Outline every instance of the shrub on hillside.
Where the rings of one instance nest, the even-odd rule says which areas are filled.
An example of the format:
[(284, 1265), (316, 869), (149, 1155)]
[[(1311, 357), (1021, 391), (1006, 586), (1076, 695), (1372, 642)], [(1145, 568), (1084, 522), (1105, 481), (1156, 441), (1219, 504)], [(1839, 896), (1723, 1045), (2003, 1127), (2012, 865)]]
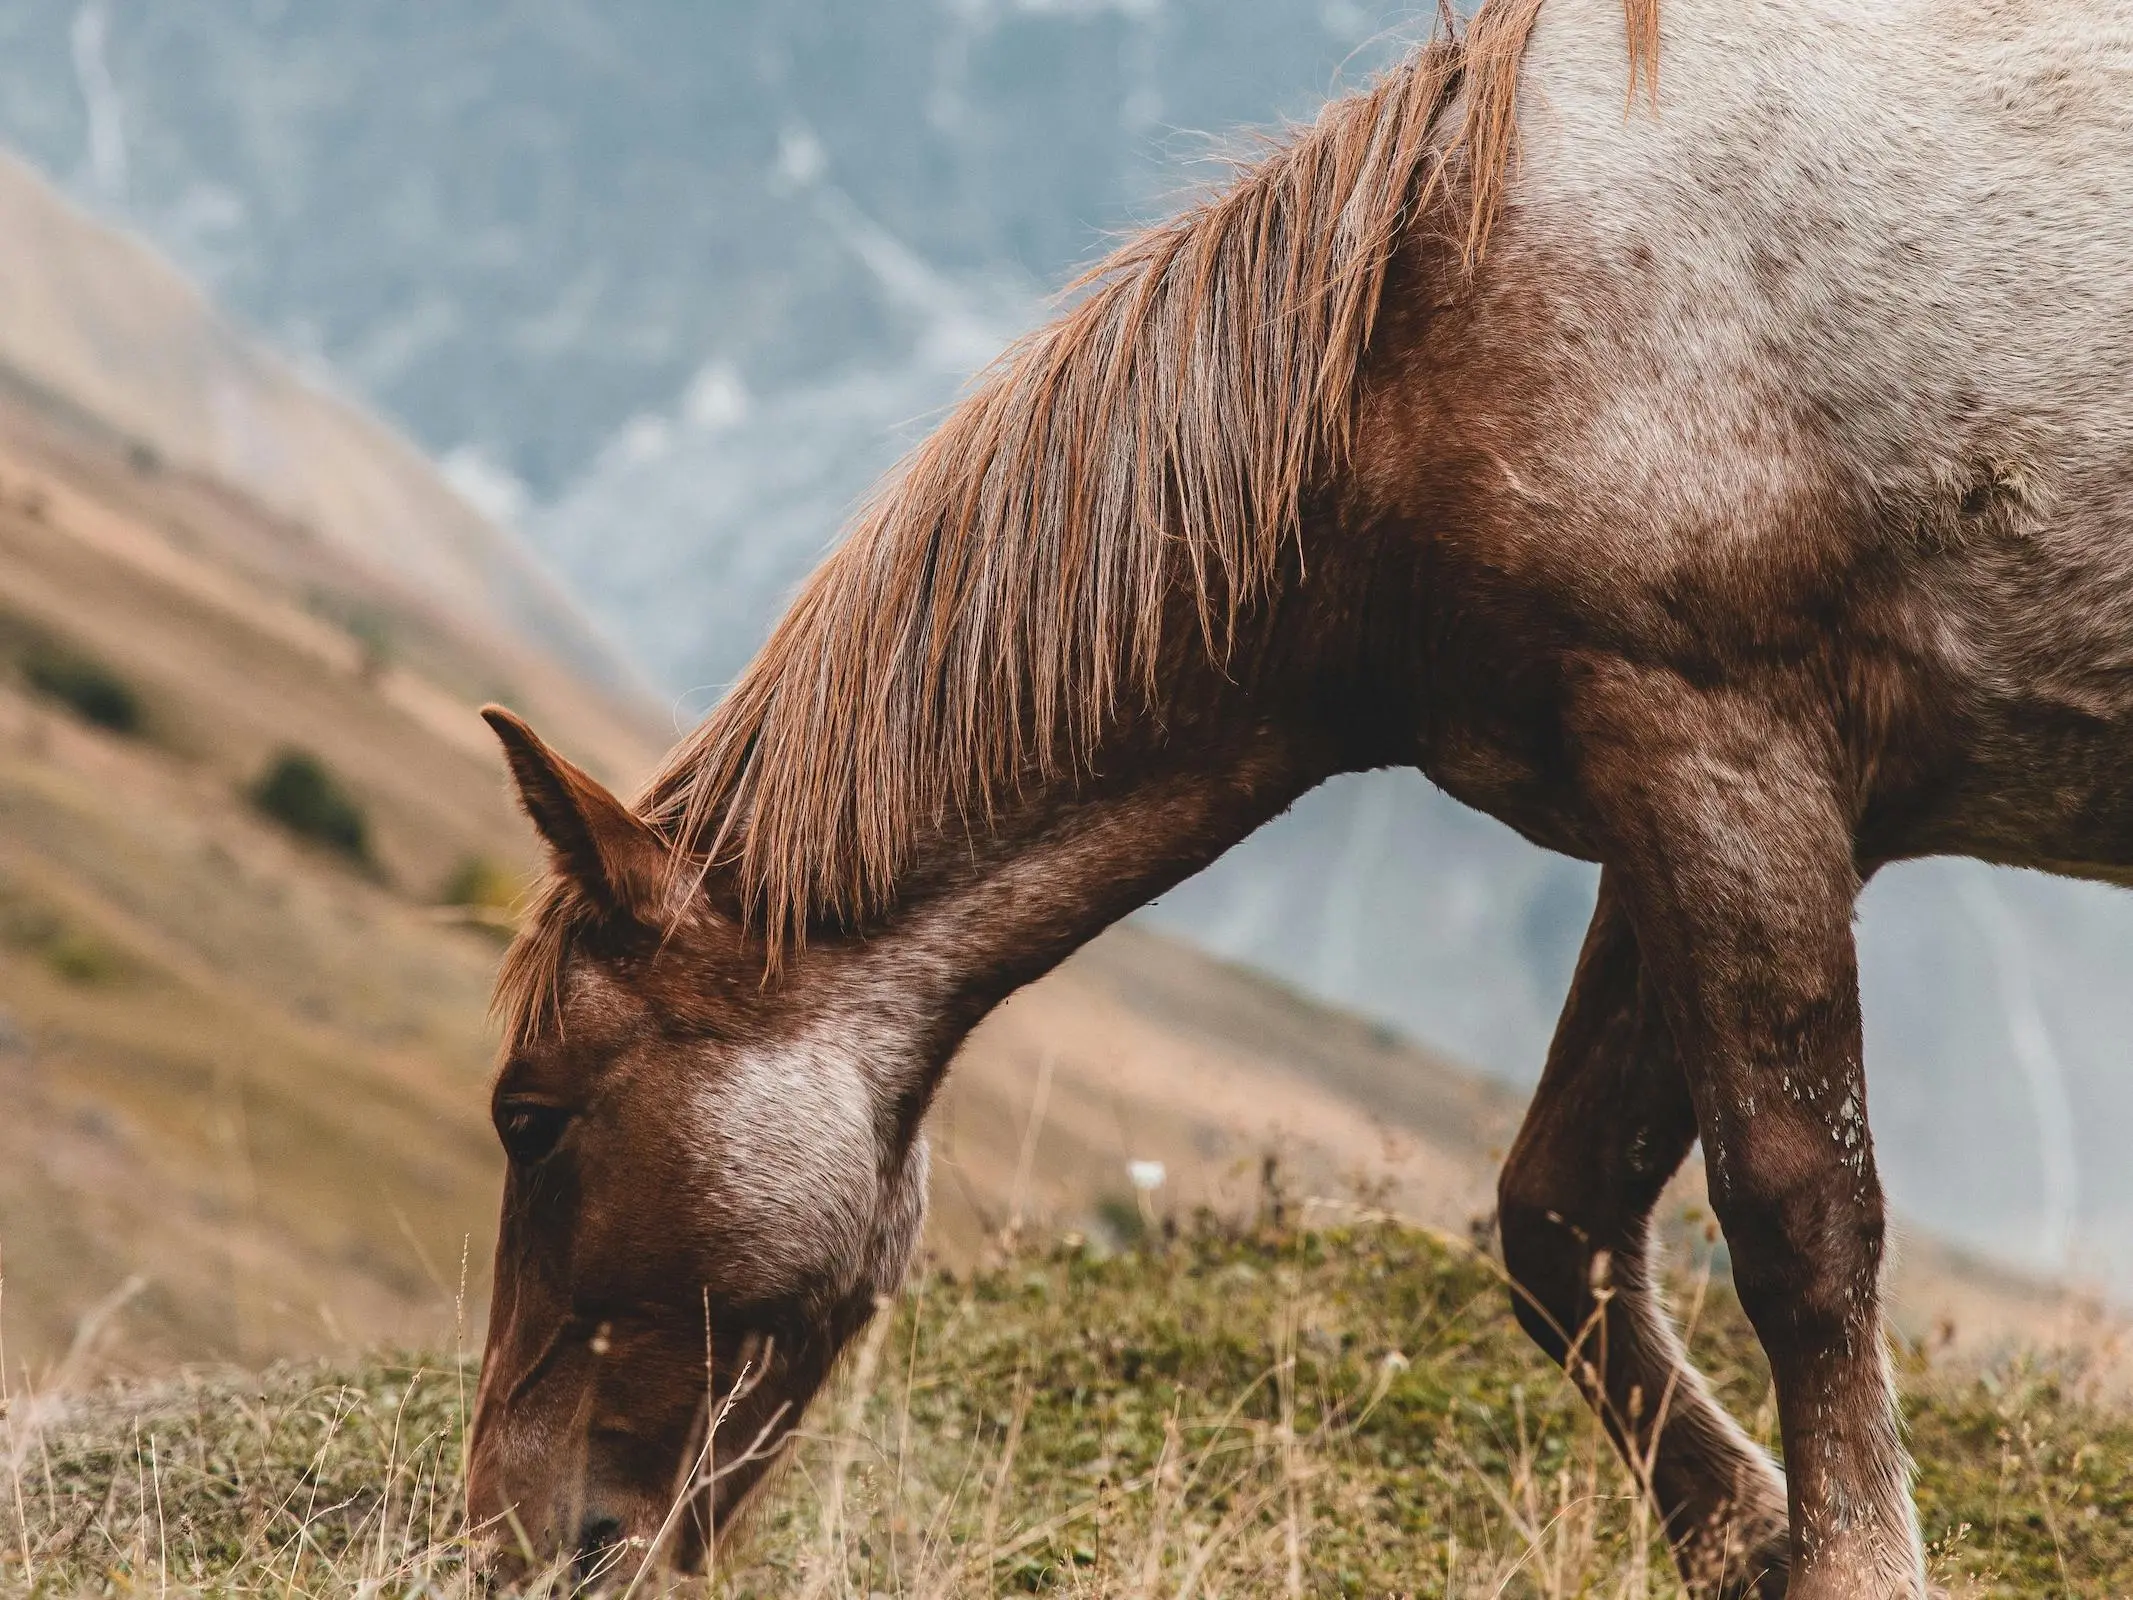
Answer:
[(519, 875), (492, 859), (477, 853), (464, 857), (444, 881), (439, 897), (440, 905), (458, 913), (464, 924), (500, 941), (508, 941), (517, 928), (516, 914), (526, 886)]
[(517, 874), (487, 856), (472, 854), (463, 858), (447, 877), (439, 895), (440, 905), (508, 915), (524, 893), (524, 883)]
[(59, 977), (69, 983), (86, 986), (97, 986), (116, 982), (128, 975), (128, 965), (121, 953), (92, 933), (69, 927), (43, 949), (42, 954), (47, 966)]
[(84, 720), (117, 733), (135, 735), (142, 731), (144, 719), (140, 698), (131, 685), (116, 672), (92, 656), (49, 641), (39, 641), (25, 651), (21, 663), (24, 679), (36, 693), (62, 704)]
[(331, 588), (321, 587), (309, 591), (305, 603), (311, 612), (345, 632), (360, 650), (358, 675), (366, 684), (375, 684), (399, 657), (395, 619), (389, 612), (367, 600)]
[(363, 810), (334, 773), (315, 755), (292, 748), (281, 750), (252, 788), (250, 797), (256, 808), (298, 836), (324, 845), (354, 861), (368, 865), (371, 859), (367, 818)]

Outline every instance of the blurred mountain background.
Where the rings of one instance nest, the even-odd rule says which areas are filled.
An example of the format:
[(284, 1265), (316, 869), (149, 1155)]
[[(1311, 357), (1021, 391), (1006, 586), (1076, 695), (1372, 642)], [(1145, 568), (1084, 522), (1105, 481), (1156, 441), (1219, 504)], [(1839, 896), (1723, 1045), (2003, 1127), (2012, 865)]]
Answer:
[[(443, 0), (419, 8), (200, 0), (182, 7), (8, 0), (0, 6), (0, 139), (82, 207), (143, 237), (291, 364), (265, 379), (201, 332), (186, 380), (205, 405), (137, 406), (129, 437), (237, 483), (329, 540), (388, 542), (395, 583), (555, 650), (622, 696), (633, 673), (657, 688), (677, 729), (717, 697), (865, 488), (1105, 240), (1216, 178), (1238, 128), (1301, 115), (1410, 40), (1427, 17), (1348, 0), (719, 0), (682, 4)], [(2133, 1167), (2117, 1158), (2132, 1123), (2133, 902), (2111, 891), (1947, 862), (1893, 870), (1867, 894), (1862, 925), (1874, 1123), (1889, 1187), (1904, 1212), (2003, 1260), (2133, 1288)], [(1403, 773), (1330, 784), (1147, 917), (1520, 1086), (1535, 1075), (1592, 897), (1592, 871), (1546, 856)], [(168, 377), (140, 372), (123, 291), (89, 346), (45, 350), (49, 300), (94, 277), (70, 261), (33, 269), (16, 241), (0, 311), (0, 358), (55, 394), (120, 368), (103, 413)], [(279, 419), (339, 408), (338, 395), (389, 418), (342, 477), (314, 470), (324, 436)], [(402, 479), (417, 450), (460, 492), (449, 507)], [(0, 210), (12, 241), (40, 226), (29, 211)]]

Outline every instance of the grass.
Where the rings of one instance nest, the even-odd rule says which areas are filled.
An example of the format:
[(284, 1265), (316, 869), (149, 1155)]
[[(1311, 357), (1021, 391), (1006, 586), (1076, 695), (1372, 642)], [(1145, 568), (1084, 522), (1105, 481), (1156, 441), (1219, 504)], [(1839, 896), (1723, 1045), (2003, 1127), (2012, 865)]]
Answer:
[(526, 894), (526, 883), (521, 875), (490, 857), (471, 853), (462, 858), (445, 880), (439, 895), (440, 905), (508, 914)]
[(517, 909), (527, 893), (526, 879), (490, 856), (477, 853), (463, 857), (443, 882), (438, 896), (439, 908), (471, 927), (480, 928), (502, 943), (517, 929)]
[(52, 973), (67, 983), (88, 987), (112, 984), (134, 975), (134, 964), (120, 951), (45, 898), (0, 869), (0, 947), (40, 957)]
[[(1159, 1249), (1101, 1258), (1073, 1240), (961, 1277), (939, 1272), (917, 1281), (863, 1341), (747, 1540), (723, 1551), (713, 1580), (678, 1587), (733, 1596), (1334, 1596), (1669, 1596), (1678, 1590), (1629, 1484), (1566, 1383), (1523, 1344), (1489, 1262), (1417, 1231), (1377, 1224), (1324, 1231), (1194, 1232)], [(43, 1595), (475, 1594), (459, 1507), (461, 1433), (474, 1375), (463, 1361), (386, 1358), (339, 1367), (279, 1367), (259, 1376), (209, 1375), (56, 1401), (15, 1394), (0, 1485), (0, 1588)], [(2133, 1587), (2133, 1419), (2080, 1399), (2069, 1376), (2026, 1365), (1979, 1377), (1936, 1372), (1914, 1354), (1905, 1360), (1906, 1400), (1936, 1578), (1961, 1595), (2119, 1595)], [(1702, 1356), (1739, 1412), (1768, 1434), (1767, 1384), (1724, 1294), (1712, 1291), (1696, 1337)]]

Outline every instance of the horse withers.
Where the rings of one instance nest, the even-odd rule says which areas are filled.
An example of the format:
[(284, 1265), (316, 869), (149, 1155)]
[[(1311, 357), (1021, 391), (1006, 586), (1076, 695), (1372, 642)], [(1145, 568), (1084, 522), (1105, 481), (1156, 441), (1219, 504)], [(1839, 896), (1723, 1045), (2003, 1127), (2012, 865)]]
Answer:
[[(474, 1517), (542, 1556), (621, 1547), (692, 1562), (764, 1477), (845, 1344), (900, 1282), (924, 1209), (926, 1112), (960, 1039), (998, 1001), (1337, 772), (1406, 763), (1545, 846), (1603, 864), (1599, 900), (1562, 1023), (1500, 1189), (1503, 1243), (1521, 1321), (1581, 1385), (1648, 1486), (1687, 1584), (1699, 1596), (1918, 1597), (1925, 1576), (1880, 1324), (1883, 1205), (1867, 1126), (1852, 915), (1862, 881), (1892, 859), (1951, 852), (2108, 878), (2133, 869), (2133, 176), (2133, 6), (2094, 0), (2025, 6), (1833, 0), (1668, 0), (1663, 19), (1611, 0), (1488, 0), (1462, 37), (1440, 39), (1098, 270), (1056, 320), (1011, 350), (869, 505), (733, 690), (628, 806), (500, 711), (490, 714), (555, 868), (506, 963), (496, 1123), (511, 1158), (471, 1467)], [(1787, 1472), (1747, 1439), (1690, 1371), (1653, 1281), (1651, 1208), (1698, 1138), (1741, 1298), (1772, 1364)]]

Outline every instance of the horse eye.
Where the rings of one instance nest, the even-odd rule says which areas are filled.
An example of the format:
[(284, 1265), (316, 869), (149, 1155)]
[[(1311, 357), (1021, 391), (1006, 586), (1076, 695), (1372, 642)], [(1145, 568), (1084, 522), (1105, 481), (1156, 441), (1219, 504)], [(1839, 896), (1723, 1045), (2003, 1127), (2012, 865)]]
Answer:
[(500, 1109), (497, 1121), (498, 1133), (509, 1157), (515, 1165), (528, 1166), (536, 1165), (551, 1153), (568, 1125), (572, 1115), (566, 1108), (529, 1102), (508, 1102)]

